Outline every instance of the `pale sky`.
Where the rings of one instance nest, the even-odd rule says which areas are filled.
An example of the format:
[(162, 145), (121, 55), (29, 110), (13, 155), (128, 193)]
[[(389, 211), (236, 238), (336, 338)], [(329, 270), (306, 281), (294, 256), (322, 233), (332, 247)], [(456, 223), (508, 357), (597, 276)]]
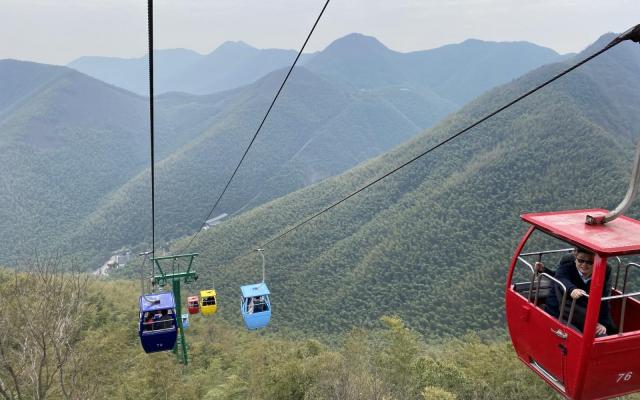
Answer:
[[(321, 50), (334, 40), (349, 33), (357, 32), (376, 37), (389, 48), (402, 52), (428, 49), (472, 38), (495, 41), (529, 41), (563, 53), (579, 51), (607, 32), (621, 32), (640, 22), (640, 0), (332, 0), (306, 50)], [(146, 0), (0, 0), (0, 59), (10, 58), (54, 64), (65, 64), (79, 57), (91, 55), (123, 57), (139, 57), (147, 52)], [(255, 47), (299, 49), (325, 0), (155, 0), (155, 49), (188, 48), (203, 54), (209, 53), (223, 42), (241, 40)]]

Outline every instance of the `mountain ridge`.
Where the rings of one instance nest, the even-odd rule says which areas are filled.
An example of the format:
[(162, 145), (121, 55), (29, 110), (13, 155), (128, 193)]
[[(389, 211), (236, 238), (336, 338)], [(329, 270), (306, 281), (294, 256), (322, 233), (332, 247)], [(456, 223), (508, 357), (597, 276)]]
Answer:
[[(156, 62), (163, 67), (157, 76), (156, 91), (160, 93), (175, 91), (183, 91), (195, 94), (204, 94), (225, 90), (252, 83), (260, 77), (272, 71), (290, 66), (298, 52), (292, 50), (270, 49), (257, 49), (241, 41), (226, 41), (208, 54), (195, 56), (195, 52), (185, 49), (157, 50)], [(402, 72), (407, 69), (415, 69), (415, 60), (437, 57), (452, 50), (474, 47), (481, 47), (487, 51), (505, 46), (512, 49), (524, 48), (535, 52), (540, 61), (526, 60), (527, 65), (535, 64), (539, 65), (560, 57), (555, 51), (527, 42), (491, 42), (474, 39), (433, 49), (402, 53), (389, 49), (376, 38), (358, 33), (352, 33), (335, 40), (322, 51), (303, 54), (299, 63), (317, 72), (332, 73), (336, 76), (334, 71), (327, 71), (327, 64), (336, 66), (344, 63), (341, 58), (352, 59), (366, 65), (362, 60), (358, 60), (358, 56), (367, 59), (375, 59), (377, 64), (382, 59), (387, 59), (388, 66), (382, 69), (388, 71), (380, 75), (391, 84), (395, 82), (388, 77), (394, 73), (411, 74), (410, 79), (415, 79), (416, 72)], [(148, 90), (144, 81), (148, 62), (146, 56), (133, 59), (105, 58), (105, 65), (101, 66), (100, 58), (81, 58), (73, 61), (67, 65), (91, 75), (146, 96)], [(189, 60), (168, 57), (170, 51), (184, 51), (194, 55)], [(121, 62), (124, 64), (116, 70), (112, 71), (108, 64)], [(455, 101), (459, 105), (481, 92), (475, 92), (470, 96)], [(347, 74), (344, 78), (345, 82), (350, 81), (354, 76)], [(355, 83), (362, 84), (363, 80), (355, 79)], [(514, 53), (513, 58), (518, 58), (520, 53)], [(434, 78), (430, 84), (437, 81), (441, 78)], [(520, 74), (525, 71), (520, 66)], [(138, 62), (137, 67), (131, 64)]]

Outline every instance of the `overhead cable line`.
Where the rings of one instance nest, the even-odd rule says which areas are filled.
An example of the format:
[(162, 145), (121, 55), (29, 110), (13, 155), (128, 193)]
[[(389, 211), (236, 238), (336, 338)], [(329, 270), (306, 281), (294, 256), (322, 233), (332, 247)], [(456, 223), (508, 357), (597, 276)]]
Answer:
[(327, 0), (324, 5), (313, 25), (297, 55), (280, 86), (262, 120), (256, 131), (229, 179), (213, 206), (201, 225), (199, 230), (192, 237), (188, 243), (181, 252), (186, 251), (198, 235), (207, 221), (211, 216), (222, 198), (226, 192), (231, 182), (232, 181), (262, 128), (278, 98), (292, 72), (303, 52), (309, 40), (322, 16), (330, 1), (331, 0)]
[[(151, 217), (152, 239), (152, 250), (138, 254), (144, 256), (140, 269), (140, 273), (142, 297), (150, 303), (157, 303), (158, 299), (149, 299), (145, 296), (144, 277), (144, 268), (149, 254), (153, 260), (155, 253), (155, 170), (154, 166), (155, 162), (154, 149), (154, 88), (153, 84), (154, 80), (153, 67), (153, 0), (147, 0), (148, 47), (149, 51), (149, 106), (150, 128), (150, 163), (151, 197)], [(156, 275), (153, 261), (151, 262), (152, 270), (152, 276)]]
[[(412, 163), (467, 132), (478, 125), (515, 104), (544, 87), (570, 72), (600, 55), (626, 40), (631, 40), (635, 42), (640, 42), (640, 24), (619, 35), (602, 49), (532, 89), (505, 105), (494, 111), (463, 129), (452, 135), (423, 152), (400, 165), (392, 170), (377, 178), (343, 198), (309, 217), (277, 236), (261, 244), (259, 247), (264, 248), (302, 226), (377, 183)], [(253, 250), (243, 255), (244, 256), (251, 254)]]
[(151, 152), (150, 156), (151, 170), (151, 210), (152, 218), (151, 222), (152, 228), (152, 249), (151, 253), (152, 259), (155, 255), (155, 174), (154, 163), (155, 159), (154, 152), (154, 96), (153, 51), (153, 0), (148, 0), (148, 31), (149, 61), (149, 91), (150, 123), (150, 144)]

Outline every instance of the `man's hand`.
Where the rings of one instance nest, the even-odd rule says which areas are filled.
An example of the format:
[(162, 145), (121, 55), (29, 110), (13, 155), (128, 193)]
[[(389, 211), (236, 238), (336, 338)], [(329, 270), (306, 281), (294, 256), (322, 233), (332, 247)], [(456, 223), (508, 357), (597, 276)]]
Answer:
[(544, 271), (544, 264), (541, 262), (535, 262), (534, 267), (535, 270), (539, 273), (545, 272)]
[(573, 299), (577, 299), (583, 296), (587, 295), (587, 294), (584, 290), (580, 289), (574, 289), (570, 294)]
[(606, 332), (606, 327), (599, 323), (598, 323), (596, 327), (596, 336), (599, 336), (606, 335), (607, 331)]

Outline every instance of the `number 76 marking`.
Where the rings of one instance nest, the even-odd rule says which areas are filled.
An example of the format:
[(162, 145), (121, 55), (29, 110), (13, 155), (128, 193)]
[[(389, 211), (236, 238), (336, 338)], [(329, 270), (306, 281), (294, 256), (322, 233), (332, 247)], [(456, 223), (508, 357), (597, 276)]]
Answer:
[(628, 372), (618, 373), (617, 382), (618, 383), (625, 382), (629, 381), (632, 377), (633, 372), (632, 371)]

